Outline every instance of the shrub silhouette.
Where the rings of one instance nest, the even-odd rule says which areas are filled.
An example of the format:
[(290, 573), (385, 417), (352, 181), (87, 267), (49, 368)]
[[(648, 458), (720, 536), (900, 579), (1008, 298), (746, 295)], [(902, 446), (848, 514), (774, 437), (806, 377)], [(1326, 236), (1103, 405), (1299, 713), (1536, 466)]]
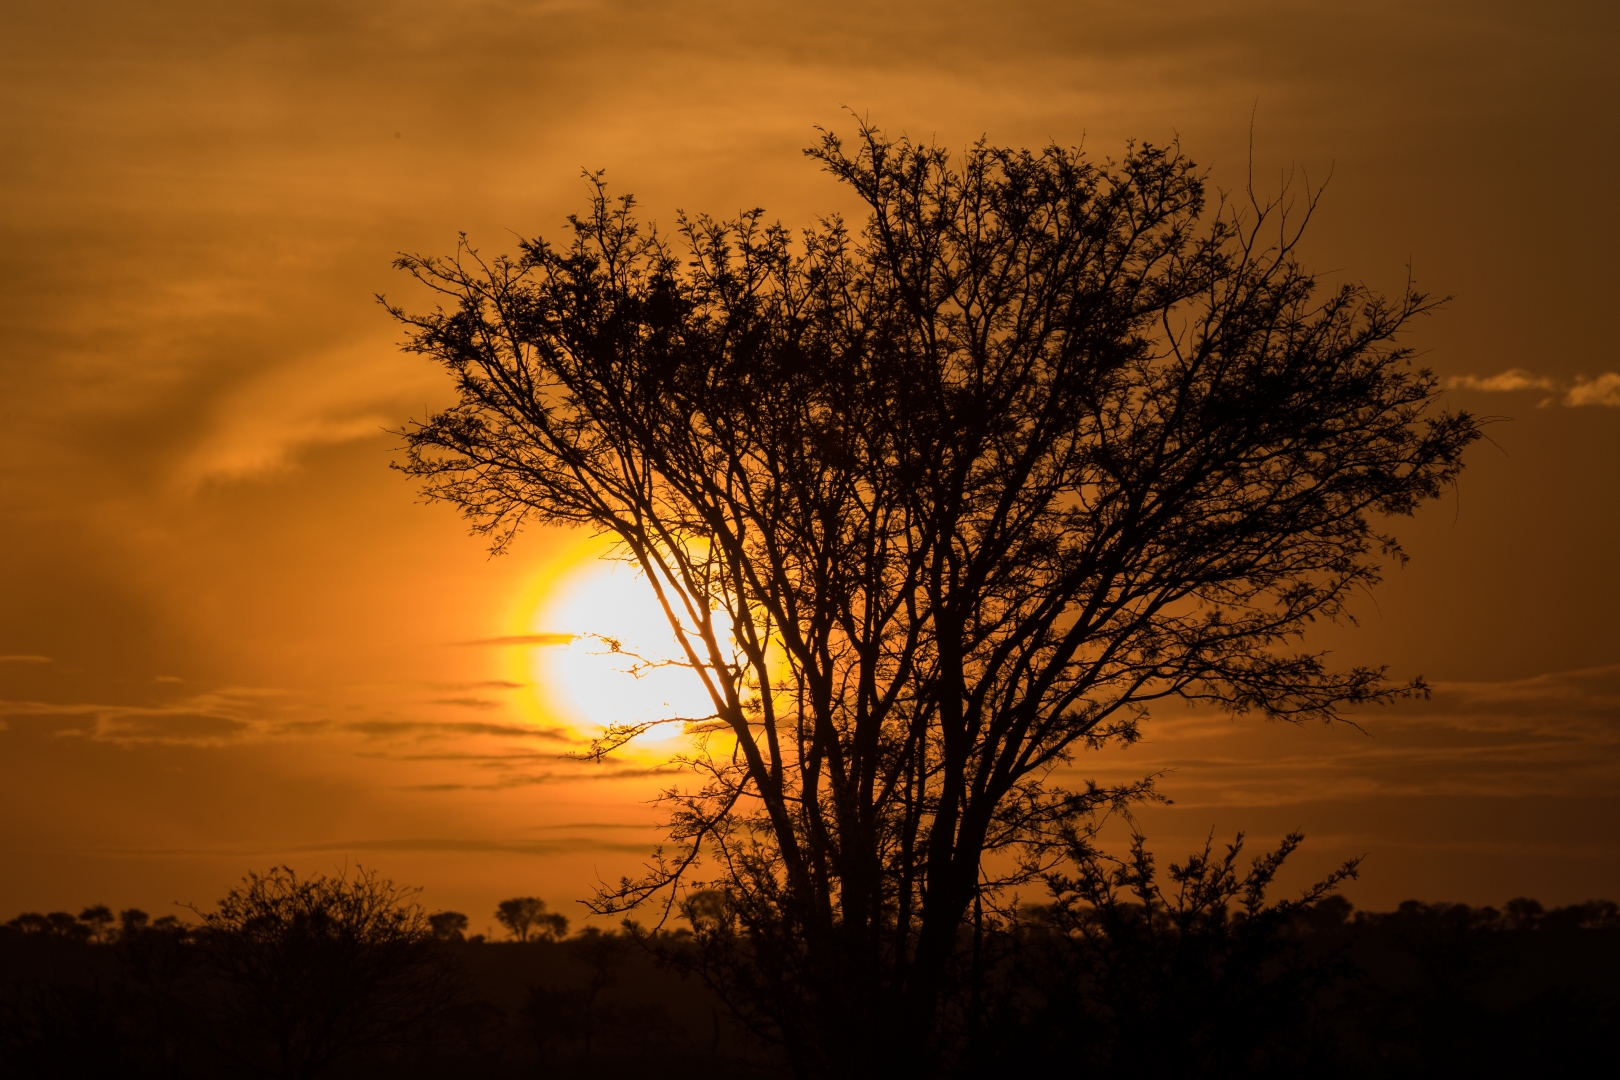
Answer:
[(1315, 995), (1345, 972), (1336, 952), (1306, 949), (1296, 928), (1321, 906), (1341, 919), (1349, 906), (1331, 893), (1358, 868), (1353, 860), (1293, 900), (1269, 901), (1267, 895), (1284, 863), (1303, 841), (1299, 833), (1287, 835), (1277, 849), (1240, 866), (1245, 839), (1241, 833), (1219, 854), (1211, 841), (1162, 876), (1142, 836), (1136, 835), (1123, 859), (1110, 857), (1078, 837), (1068, 854), (1071, 870), (1046, 876), (1055, 903), (1037, 912), (1033, 933), (1026, 937), (1021, 980), (1043, 992), (1042, 1036), (1058, 1040), (1045, 1054), (1083, 1053), (1096, 1063), (1140, 1068), (1152, 1075), (1212, 1076), (1286, 1072), (1311, 1056), (1300, 1040)]
[(437, 966), (428, 917), (414, 901), (414, 893), (361, 868), (351, 875), (302, 877), (281, 866), (264, 874), (251, 873), (202, 919), (197, 938), (210, 974), (223, 989), (212, 1008), (226, 1038), (222, 1051), (242, 1064), (270, 1067), (287, 1077), (312, 1077), (359, 1049), (408, 1042), (412, 1032), (445, 1006), (455, 988), (448, 972)]

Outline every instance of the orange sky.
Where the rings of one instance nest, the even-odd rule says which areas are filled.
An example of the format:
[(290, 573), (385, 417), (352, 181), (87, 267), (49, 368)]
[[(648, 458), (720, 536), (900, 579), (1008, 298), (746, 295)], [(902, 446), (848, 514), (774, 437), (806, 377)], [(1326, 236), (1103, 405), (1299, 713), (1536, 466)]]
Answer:
[(1228, 187), (1242, 185), (1253, 115), (1255, 177), (1265, 189), (1292, 165), (1330, 185), (1306, 258), (1331, 275), (1398, 289), (1409, 262), (1421, 285), (1457, 297), (1414, 338), (1462, 406), (1499, 416), (1455, 494), (1400, 530), (1414, 558), (1359, 608), (1363, 623), (1318, 638), (1348, 662), (1383, 662), (1437, 682), (1432, 702), (1362, 715), (1363, 731), (1165, 716), (1141, 746), (1081, 765), (1106, 777), (1171, 767), (1162, 787), (1176, 802), (1141, 819), (1166, 856), (1214, 829), (1272, 840), (1293, 826), (1308, 832), (1301, 873), (1368, 852), (1351, 899), (1376, 908), (1410, 896), (1494, 903), (1524, 893), (1555, 903), (1620, 893), (1620, 572), (1620, 363), (1613, 336), (1618, 17), (1609, 3), (915, 3), (523, 2), (14, 2), (0, 12), (0, 876), (0, 919), (24, 909), (211, 901), (247, 869), (284, 861), (309, 871), (361, 860), (482, 921), (501, 897), (532, 892), (562, 906), (633, 867), (655, 838), (648, 798), (664, 781), (635, 760), (593, 770), (558, 758), (570, 743), (538, 706), (526, 649), (465, 643), (532, 631), (541, 585), (578, 536), (534, 530), (496, 561), (445, 507), (424, 507), (388, 464), (395, 439), (381, 431), (445, 398), (443, 379), (394, 347), (400, 335), (371, 297), (424, 302), (388, 264), (395, 251), (449, 252), (460, 229), (488, 251), (511, 248), (513, 234), (552, 234), (585, 197), (578, 170), (599, 167), (664, 223), (680, 208), (724, 214), (759, 204), (793, 226), (850, 203), (800, 155), (818, 124), (848, 129), (847, 105), (891, 129), (960, 146), (985, 133), (998, 143), (1085, 142), (1098, 154), (1174, 135)]

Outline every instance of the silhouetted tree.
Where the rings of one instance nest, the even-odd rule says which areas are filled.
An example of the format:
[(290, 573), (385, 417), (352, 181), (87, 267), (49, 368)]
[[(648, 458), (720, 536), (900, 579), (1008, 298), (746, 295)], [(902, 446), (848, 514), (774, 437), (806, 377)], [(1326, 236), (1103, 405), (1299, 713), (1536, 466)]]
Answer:
[(122, 910), (119, 915), (120, 928), (119, 933), (121, 939), (132, 937), (148, 927), (150, 920), (149, 914), (140, 909), (131, 908)]
[[(1413, 290), (1390, 300), (1353, 285), (1323, 292), (1294, 256), (1305, 219), (1282, 203), (1207, 206), (1203, 176), (1178, 150), (1134, 145), (1117, 164), (1054, 145), (1037, 154), (977, 144), (954, 166), (946, 152), (864, 129), (852, 153), (832, 134), (809, 153), (869, 207), (858, 237), (835, 218), (796, 238), (754, 210), (731, 222), (680, 217), (679, 244), (638, 227), (629, 196), (610, 201), (601, 183), (566, 246), (526, 240), (517, 259), (407, 257), (398, 262), (452, 305), (420, 316), (390, 309), (413, 329), (409, 347), (445, 364), (459, 401), (406, 430), (406, 471), (464, 511), (500, 551), (527, 521), (581, 524), (612, 537), (655, 590), (677, 638), (676, 656), (708, 689), (712, 713), (694, 720), (697, 789), (670, 792), (672, 852), (597, 902), (618, 911), (671, 887), (720, 888), (732, 932), (698, 935), (705, 973), (810, 1075), (929, 1070), (959, 972), (969, 914), (1045, 868), (1064, 835), (1098, 808), (1143, 796), (1148, 786), (1058, 788), (1050, 772), (1078, 750), (1131, 740), (1152, 702), (1175, 697), (1297, 722), (1424, 689), (1287, 648), (1312, 621), (1342, 618), (1346, 600), (1401, 551), (1383, 523), (1438, 495), (1479, 430), (1469, 415), (1434, 412), (1437, 381), (1391, 342), (1431, 301)], [(595, 749), (604, 755), (650, 725), (610, 727)]]
[(78, 917), (79, 921), (87, 926), (90, 930), (91, 940), (101, 942), (106, 940), (109, 929), (115, 920), (112, 911), (104, 905), (92, 905), (82, 910)]
[(257, 1064), (268, 1059), (283, 1077), (311, 1077), (360, 1048), (403, 1042), (443, 1007), (453, 988), (448, 974), (436, 964), (431, 931), (425, 914), (413, 899), (414, 893), (361, 868), (350, 875), (301, 878), (283, 866), (262, 874), (252, 873), (203, 917), (198, 936), (210, 973), (227, 988), (216, 1003), (225, 1030), (233, 1037), (227, 1049), (243, 1062)]
[(568, 919), (560, 914), (547, 912), (545, 901), (534, 897), (522, 897), (503, 901), (498, 905), (495, 915), (496, 920), (520, 942), (525, 942), (533, 938), (537, 940), (560, 940), (567, 935)]
[(429, 916), (428, 921), (433, 936), (440, 941), (462, 941), (469, 924), (467, 916), (461, 913), (452, 911), (440, 911)]

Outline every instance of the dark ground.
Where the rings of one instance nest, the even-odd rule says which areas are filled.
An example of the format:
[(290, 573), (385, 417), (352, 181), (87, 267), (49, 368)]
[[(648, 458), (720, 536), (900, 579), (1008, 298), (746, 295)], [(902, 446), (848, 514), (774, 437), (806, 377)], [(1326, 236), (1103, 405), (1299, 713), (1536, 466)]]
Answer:
[[(607, 948), (592, 950), (588, 942), (444, 943), (437, 947), (456, 981), (456, 999), (433, 1020), (397, 1035), (395, 1047), (362, 1047), (319, 1075), (415, 1077), (587, 1077), (645, 1075), (650, 1068), (660, 1077), (742, 1078), (769, 1074), (770, 1054), (745, 1036), (701, 983), (658, 966), (632, 943), (614, 934), (599, 939)], [(184, 942), (163, 941), (152, 930), (141, 943), (94, 944), (51, 935), (0, 931), (0, 1077), (191, 1076), (284, 1075), (269, 1054), (260, 1053), (260, 1068), (220, 1049), (213, 1021), (199, 1022), (211, 991), (186, 967)], [(179, 966), (168, 957), (147, 954), (182, 952)]]
[[(1620, 911), (1607, 902), (1547, 911), (1525, 901), (1497, 909), (1410, 903), (1391, 913), (1355, 913), (1335, 899), (1303, 915), (1284, 931), (1293, 948), (1244, 973), (1227, 952), (1219, 979), (1184, 962), (1187, 955), (1213, 956), (1172, 939), (1169, 961), (1115, 954), (1080, 970), (1061, 942), (1034, 932), (1017, 942), (986, 1002), (983, 1036), (967, 1057), (966, 1075), (1119, 1073), (1147, 1076), (1447, 1077), (1607, 1073), (1620, 1054)], [(620, 935), (593, 935), (555, 943), (440, 943), (435, 962), (454, 986), (453, 1004), (380, 1046), (359, 1049), (319, 1075), (456, 1078), (656, 1076), (669, 1079), (785, 1076), (780, 1059), (747, 1038), (703, 984), (662, 967)], [(148, 930), (104, 945), (37, 928), (0, 928), (0, 1077), (187, 1077), (292, 1075), (263, 1052), (256, 1069), (210, 1011), (218, 987), (199, 971), (199, 948), (183, 933)], [(1124, 960), (1144, 971), (1127, 1000), (1098, 977), (1096, 963)], [(1230, 988), (1241, 984), (1256, 994), (1246, 1004)]]

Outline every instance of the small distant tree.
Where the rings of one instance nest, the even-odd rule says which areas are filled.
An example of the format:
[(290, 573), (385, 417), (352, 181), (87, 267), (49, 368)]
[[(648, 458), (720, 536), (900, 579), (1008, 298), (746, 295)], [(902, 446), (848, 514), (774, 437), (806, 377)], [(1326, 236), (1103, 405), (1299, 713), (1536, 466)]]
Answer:
[(287, 1077), (312, 1077), (359, 1048), (400, 1042), (446, 1005), (454, 988), (448, 973), (435, 963), (432, 927), (411, 891), (360, 867), (350, 874), (301, 878), (288, 868), (280, 866), (264, 874), (252, 873), (203, 917), (198, 938), (211, 972), (227, 990), (217, 1001), (218, 1017), (231, 1037), (227, 1050), (246, 1062), (270, 1061)]
[(114, 921), (113, 912), (106, 905), (94, 905), (87, 907), (80, 912), (78, 919), (90, 929), (91, 940), (101, 942), (107, 940), (108, 932)]
[(433, 936), (440, 941), (462, 941), (469, 924), (468, 917), (462, 913), (451, 911), (442, 911), (430, 915), (428, 920)]
[(559, 913), (548, 912), (544, 901), (535, 897), (521, 897), (507, 900), (499, 903), (494, 917), (519, 942), (534, 940), (558, 941), (567, 936), (568, 919)]
[(121, 940), (131, 938), (148, 928), (150, 923), (150, 916), (144, 910), (132, 908), (122, 910), (119, 914), (119, 935)]

